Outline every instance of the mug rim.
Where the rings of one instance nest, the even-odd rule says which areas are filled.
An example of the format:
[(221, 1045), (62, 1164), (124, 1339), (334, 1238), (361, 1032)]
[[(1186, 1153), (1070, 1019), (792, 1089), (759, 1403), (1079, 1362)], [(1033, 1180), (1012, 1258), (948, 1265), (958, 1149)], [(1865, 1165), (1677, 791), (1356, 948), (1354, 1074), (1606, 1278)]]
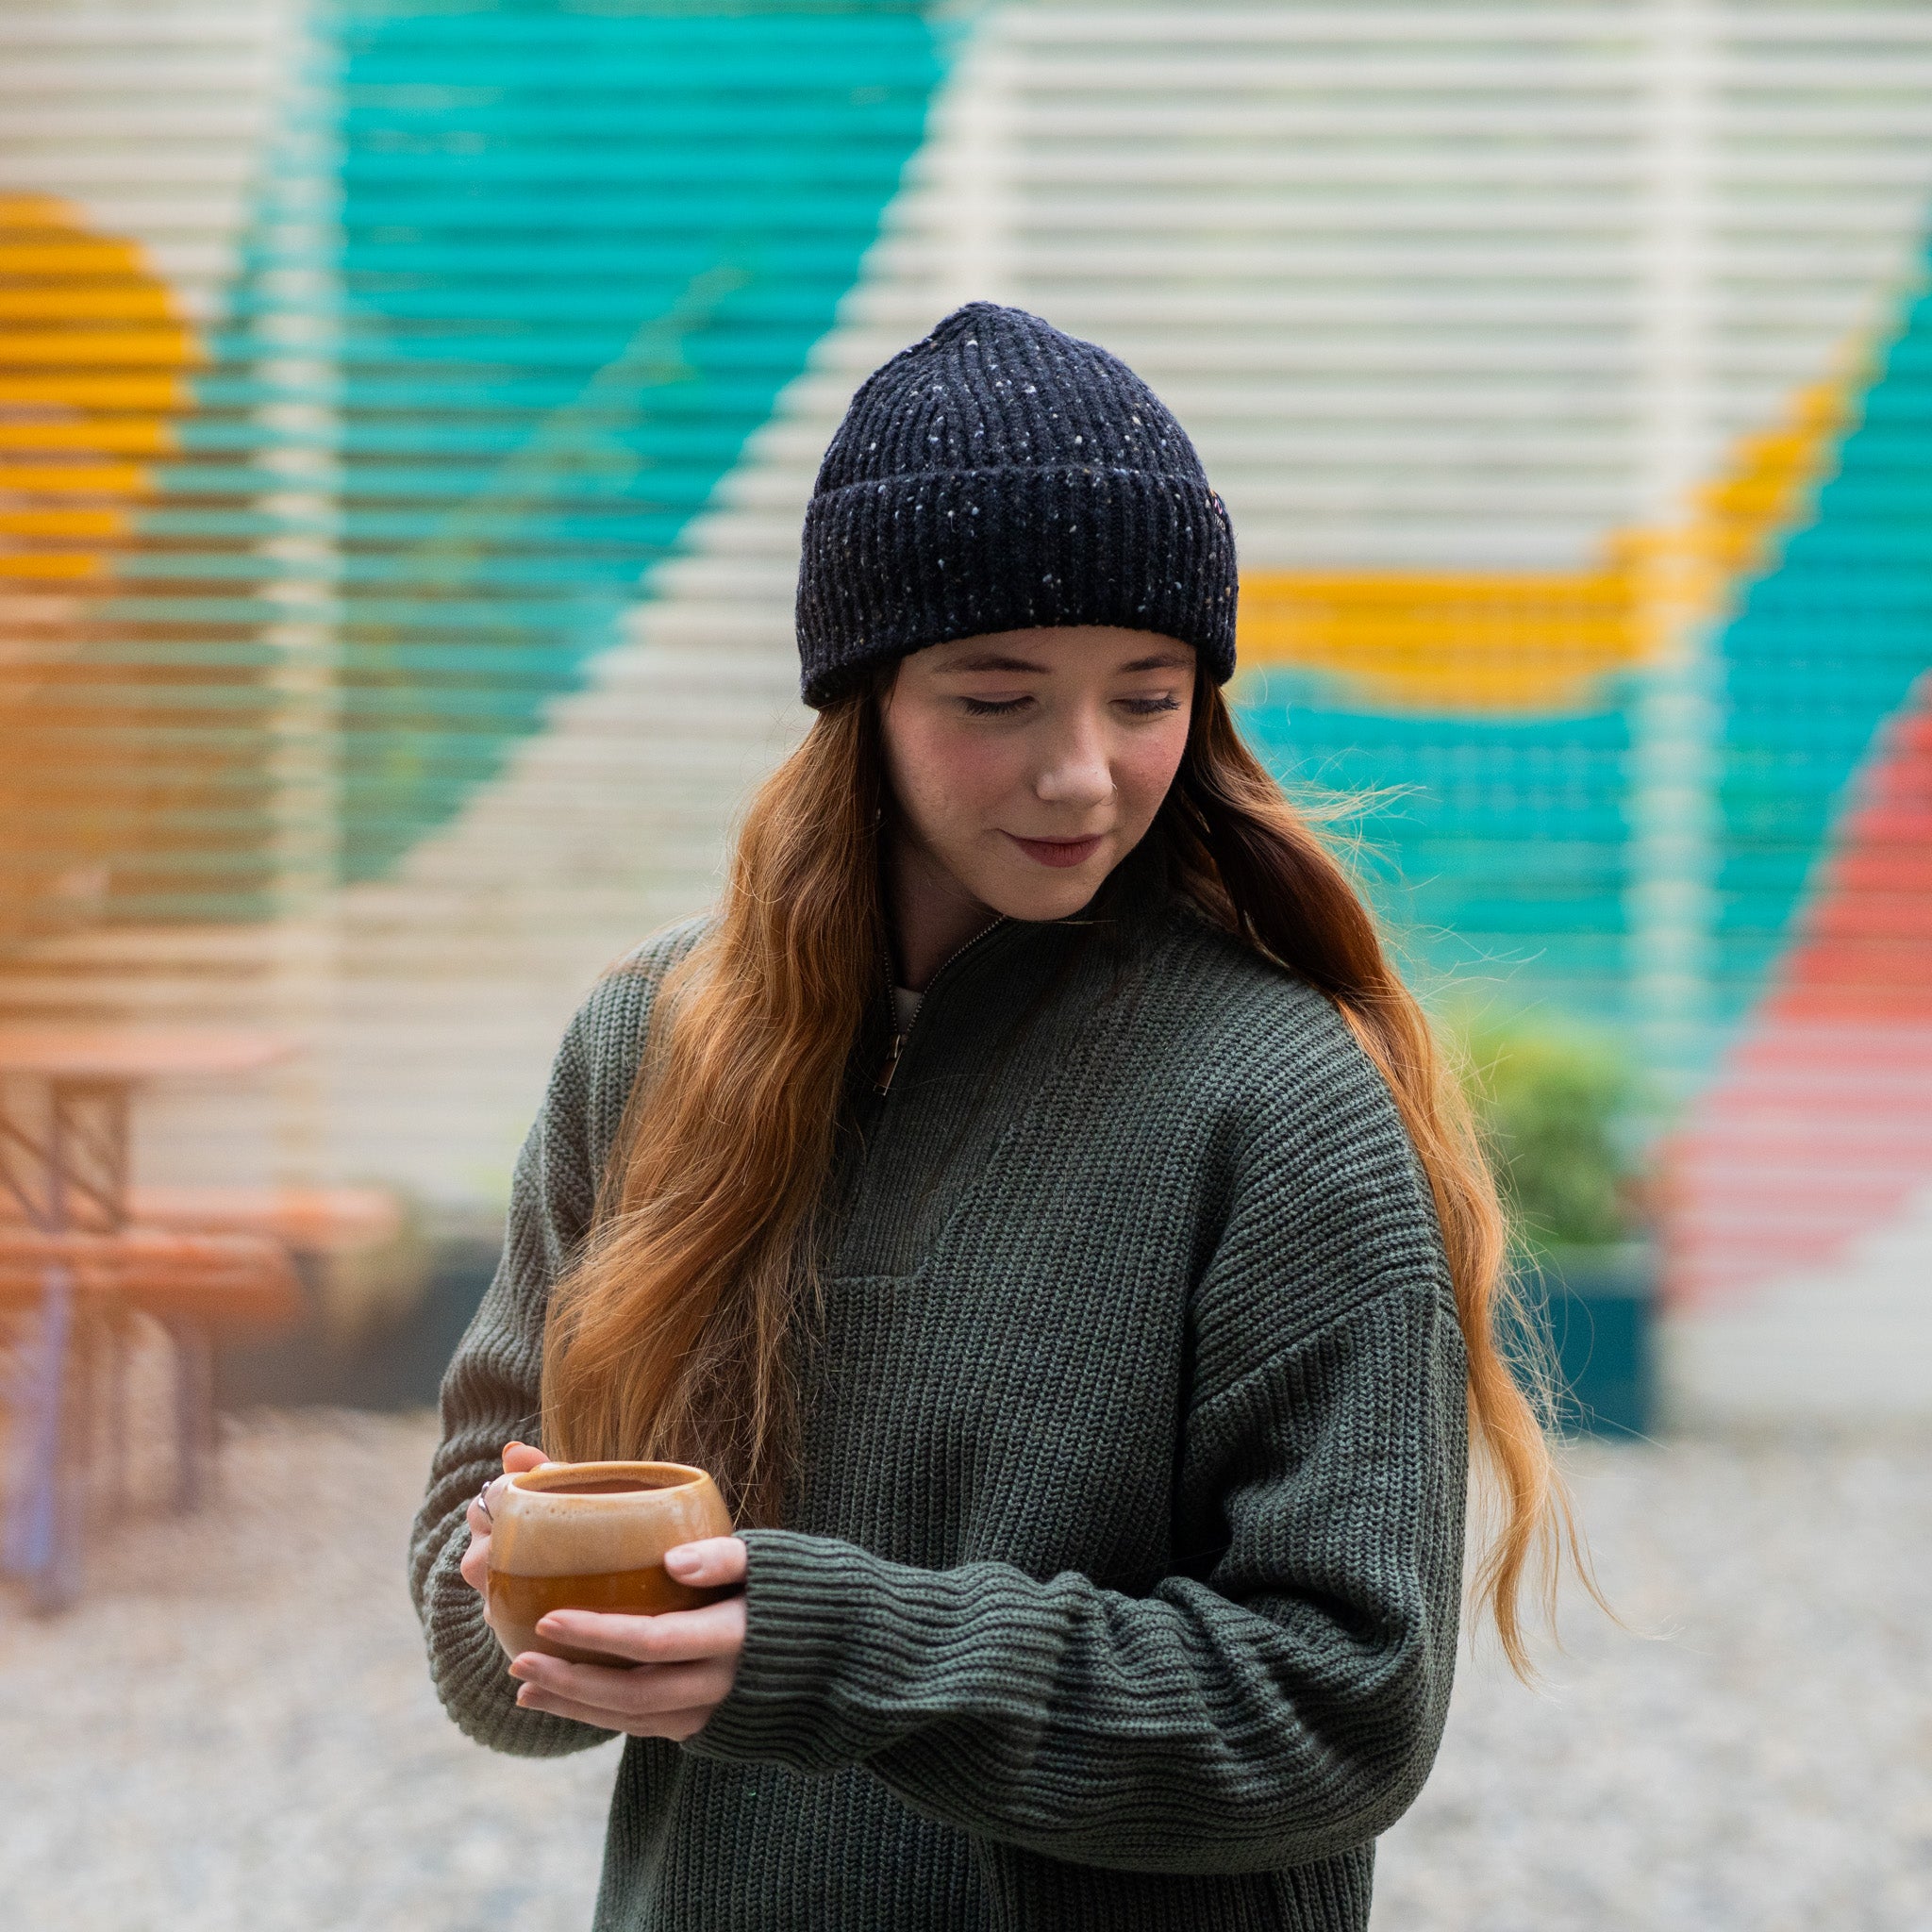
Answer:
[[(560, 1496), (573, 1505), (633, 1507), (639, 1494), (672, 1495), (709, 1482), (708, 1473), (699, 1468), (669, 1461), (612, 1459), (582, 1462), (555, 1462), (510, 1475), (505, 1487), (528, 1494)], [(646, 1474), (674, 1474), (679, 1480), (650, 1482), (643, 1491), (622, 1491), (601, 1494), (572, 1494), (550, 1486), (542, 1478), (577, 1483), (585, 1481), (640, 1479)]]

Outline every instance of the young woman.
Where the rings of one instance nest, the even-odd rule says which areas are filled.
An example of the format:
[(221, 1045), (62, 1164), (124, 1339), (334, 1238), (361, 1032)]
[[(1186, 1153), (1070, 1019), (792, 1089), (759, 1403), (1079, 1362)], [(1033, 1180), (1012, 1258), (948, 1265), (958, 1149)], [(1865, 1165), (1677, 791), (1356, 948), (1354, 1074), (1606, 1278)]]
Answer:
[[(571, 1029), (516, 1177), (504, 1264), (452, 1365), (412, 1574), (439, 1690), (459, 1725), (495, 1749), (549, 1756), (625, 1732), (596, 1924), (614, 1932), (941, 1932), (941, 1928), (1364, 1928), (1375, 1838), (1415, 1797), (1435, 1754), (1450, 1690), (1460, 1592), (1469, 1422), (1504, 1505), (1478, 1591), (1520, 1664), (1519, 1591), (1557, 1504), (1543, 1441), (1492, 1333), (1500, 1219), (1456, 1088), (1347, 878), (1239, 740), (1219, 688), (1232, 672), (1236, 567), (1227, 519), (1180, 426), (1127, 368), (1024, 313), (974, 304), (870, 378), (827, 455), (807, 523), (798, 628), (813, 730), (751, 806), (721, 910), (655, 940), (595, 991)], [(499, 1655), (478, 1601), (490, 1529), (478, 1485), (543, 1458), (660, 1456), (710, 1467), (746, 1528), (672, 1554), (674, 1575), (743, 1590), (711, 1607), (653, 1619), (556, 1612), (545, 1630), (638, 1661), (629, 1671)]]

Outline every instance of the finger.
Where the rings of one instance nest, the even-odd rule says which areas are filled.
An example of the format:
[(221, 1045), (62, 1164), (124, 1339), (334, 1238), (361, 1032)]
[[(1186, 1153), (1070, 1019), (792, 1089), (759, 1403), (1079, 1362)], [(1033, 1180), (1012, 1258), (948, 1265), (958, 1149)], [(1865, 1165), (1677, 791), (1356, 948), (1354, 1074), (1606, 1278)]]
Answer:
[(485, 1589), (488, 1571), (488, 1539), (484, 1538), (473, 1543), (460, 1559), (458, 1567), (462, 1579), (480, 1593)]
[(513, 1441), (504, 1446), (502, 1453), (503, 1471), (507, 1474), (519, 1474), (543, 1466), (548, 1459), (542, 1451), (519, 1441)]
[(728, 1691), (736, 1672), (727, 1664), (715, 1662), (626, 1669), (574, 1663), (526, 1652), (511, 1662), (510, 1675), (544, 1694), (629, 1718), (719, 1702)]
[(550, 1641), (641, 1663), (667, 1664), (739, 1654), (744, 1642), (745, 1616), (743, 1598), (738, 1597), (691, 1610), (641, 1616), (567, 1609), (549, 1612), (536, 1625), (539, 1634)]
[(520, 1709), (541, 1711), (567, 1718), (608, 1731), (623, 1731), (628, 1721), (617, 1713), (595, 1707), (578, 1704), (552, 1693), (536, 1685), (527, 1683), (518, 1686), (515, 1702)]
[(467, 1527), (473, 1538), (487, 1538), (491, 1531), (491, 1521), (479, 1499), (473, 1499), (467, 1507), (465, 1519)]
[(519, 1707), (540, 1710), (601, 1729), (643, 1737), (660, 1737), (682, 1741), (703, 1728), (716, 1706), (712, 1704), (685, 1710), (659, 1712), (631, 1717), (591, 1706), (583, 1706), (525, 1685), (519, 1694)]
[(736, 1536), (706, 1539), (672, 1548), (664, 1557), (664, 1568), (675, 1580), (694, 1587), (728, 1587), (743, 1583), (747, 1573), (747, 1545)]

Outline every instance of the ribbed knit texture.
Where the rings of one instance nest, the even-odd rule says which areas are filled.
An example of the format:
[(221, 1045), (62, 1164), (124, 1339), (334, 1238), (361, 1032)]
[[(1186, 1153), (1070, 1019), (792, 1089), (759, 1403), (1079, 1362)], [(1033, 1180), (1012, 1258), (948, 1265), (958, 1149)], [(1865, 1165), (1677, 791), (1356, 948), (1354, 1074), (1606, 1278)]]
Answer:
[[(1360, 1932), (1368, 1921), (1374, 1840), (1418, 1791), (1436, 1750), (1452, 1680), (1464, 1518), (1464, 1358), (1429, 1195), (1384, 1087), (1326, 1002), (1179, 910), (1134, 926), (1003, 924), (949, 966), (929, 988), (888, 1096), (858, 1118), (839, 1188), (822, 1332), (807, 1363), (803, 1475), (790, 1528), (749, 1532), (748, 1639), (733, 1692), (691, 1743), (630, 1742), (615, 1790), (597, 1926), (612, 1932), (946, 1932), (994, 1927), (1131, 1932)], [(511, 1436), (532, 1438), (545, 1294), (582, 1234), (633, 1074), (654, 984), (690, 928), (657, 942), (598, 990), (572, 1027), (517, 1174), (505, 1261), (444, 1381), (444, 1434), (414, 1541), (412, 1579), (439, 1692), (461, 1727), (495, 1749), (542, 1756), (594, 1744), (602, 1734), (520, 1708), (475, 1596), (458, 1578), (462, 1511)]]
[(874, 374), (859, 390), (826, 453), (805, 520), (796, 617), (805, 701), (821, 706), (849, 688), (867, 667), (950, 639), (1042, 625), (1106, 625), (1163, 634), (1192, 644), (1217, 682), (1233, 671), (1238, 578), (1231, 525), (1185, 431), (1151, 390), (1120, 359), (1021, 310), (977, 302), (959, 309)]

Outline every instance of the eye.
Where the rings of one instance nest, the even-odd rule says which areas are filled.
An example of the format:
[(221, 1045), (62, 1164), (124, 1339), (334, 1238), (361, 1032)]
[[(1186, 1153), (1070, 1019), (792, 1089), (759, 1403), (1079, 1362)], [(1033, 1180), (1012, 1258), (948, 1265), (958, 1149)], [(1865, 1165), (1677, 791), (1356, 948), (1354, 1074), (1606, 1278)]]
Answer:
[(1170, 692), (1152, 696), (1123, 699), (1119, 701), (1134, 716), (1151, 716), (1177, 710), (1181, 708), (1176, 696)]
[(959, 701), (969, 715), (986, 717), (1012, 715), (1031, 701), (1029, 697), (1023, 695), (1015, 698), (1001, 700), (986, 700), (964, 695)]

